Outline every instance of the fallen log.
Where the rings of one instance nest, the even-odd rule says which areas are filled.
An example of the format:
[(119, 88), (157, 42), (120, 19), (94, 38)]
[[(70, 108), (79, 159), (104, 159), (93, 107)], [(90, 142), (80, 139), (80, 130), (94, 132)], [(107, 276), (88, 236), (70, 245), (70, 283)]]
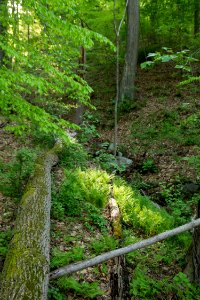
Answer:
[(2, 278), (0, 294), (0, 299), (3, 300), (26, 300), (46, 300), (47, 296), (49, 277), (49, 267), (50, 221), (51, 193), (51, 176), (50, 172), (53, 165), (55, 165), (58, 161), (57, 151), (58, 153), (61, 147), (61, 144), (56, 144), (53, 149), (45, 154), (37, 160), (34, 175), (29, 181), (25, 193), (22, 198), (20, 205), (20, 210), (16, 220), (13, 238), (10, 245), (9, 251), (6, 257), (2, 274)]
[[(110, 275), (110, 279), (111, 299), (114, 300), (119, 300), (126, 299), (126, 300), (130, 299), (129, 295), (129, 291), (128, 284), (129, 283), (128, 278), (127, 270), (126, 266), (125, 255), (120, 255), (122, 256), (115, 257), (113, 261), (114, 264), (111, 266)], [(122, 232), (121, 217), (119, 208), (117, 203), (115, 199), (114, 198), (110, 198), (108, 206), (110, 211), (111, 225), (112, 225), (113, 233), (114, 237), (119, 239), (119, 241), (122, 237)]]
[(102, 254), (95, 257), (91, 259), (81, 262), (68, 265), (55, 270), (54, 271), (50, 273), (50, 280), (52, 280), (68, 274), (69, 274), (97, 265), (106, 261), (114, 258), (131, 252), (151, 245), (161, 241), (165, 239), (176, 235), (192, 229), (200, 225), (200, 218), (198, 219), (186, 224), (173, 229), (162, 233), (134, 244), (121, 248)]

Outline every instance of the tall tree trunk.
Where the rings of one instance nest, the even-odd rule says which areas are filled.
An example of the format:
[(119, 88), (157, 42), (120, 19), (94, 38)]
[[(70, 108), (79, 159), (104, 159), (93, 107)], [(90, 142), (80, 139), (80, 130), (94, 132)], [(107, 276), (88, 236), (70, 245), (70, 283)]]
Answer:
[(125, 99), (129, 100), (133, 100), (134, 99), (135, 91), (135, 84), (134, 86), (136, 72), (137, 60), (138, 49), (139, 29), (139, 0), (132, 0), (128, 2), (127, 11), (127, 41), (125, 61), (124, 69), (121, 83), (120, 94), (120, 101), (123, 101)]
[[(79, 76), (84, 79), (85, 78), (85, 74), (86, 58), (86, 50), (82, 45), (80, 48), (79, 69)], [(82, 122), (83, 121), (84, 105), (79, 102), (78, 101), (78, 106), (75, 111), (74, 119), (74, 123), (80, 125)], [(82, 22), (82, 26), (83, 28), (83, 24)]]
[(14, 236), (11, 242), (10, 249), (6, 258), (2, 274), (2, 278), (0, 294), (0, 300), (47, 300), (47, 295), (49, 276), (49, 261), (50, 227), (51, 188), (51, 176), (50, 172), (52, 167), (58, 160), (56, 153), (58, 145), (51, 151), (50, 151), (37, 161), (34, 177), (29, 182), (27, 186), (27, 190), (22, 199), (21, 204), (21, 208), (16, 221)]
[[(1, 18), (0, 23), (0, 36), (3, 38), (5, 38), (7, 30), (7, 0), (0, 0), (0, 14)], [(1, 47), (0, 50), (0, 67), (4, 64), (5, 52)], [(2, 18), (3, 17), (5, 18)]]
[(199, 0), (194, 0), (194, 35), (197, 36), (197, 35), (200, 31), (200, 4)]

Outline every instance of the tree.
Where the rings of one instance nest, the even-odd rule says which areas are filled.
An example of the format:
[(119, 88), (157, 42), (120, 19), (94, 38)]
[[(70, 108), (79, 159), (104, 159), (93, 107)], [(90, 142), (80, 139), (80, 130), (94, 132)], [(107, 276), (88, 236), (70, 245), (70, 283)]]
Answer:
[(200, 4), (199, 0), (194, 0), (194, 35), (197, 36), (197, 35), (200, 31)]
[(14, 235), (10, 245), (9, 251), (6, 257), (2, 274), (1, 281), (0, 299), (16, 299), (20, 300), (24, 299), (41, 300), (46, 300), (47, 296), (49, 277), (49, 270), (50, 230), (50, 218), (51, 196), (51, 175), (50, 173), (52, 166), (58, 162), (58, 158), (57, 154), (62, 148), (60, 144), (57, 144), (54, 148), (38, 159), (36, 166), (35, 173), (28, 183), (26, 191), (22, 198), (20, 210), (15, 223)]
[(120, 93), (120, 100), (122, 101), (125, 99), (129, 100), (133, 100), (134, 99), (135, 91), (135, 87), (134, 85), (136, 72), (137, 60), (138, 51), (139, 29), (139, 0), (132, 0), (134, 1), (129, 1), (127, 8), (127, 40), (125, 60), (124, 68), (121, 82)]
[[(13, 120), (16, 126), (10, 126), (10, 129), (19, 135), (26, 131), (30, 133), (37, 128), (40, 132), (58, 135), (64, 139), (66, 135), (63, 129), (72, 126), (70, 123), (60, 119), (60, 115), (69, 109), (68, 101), (80, 102), (89, 106), (90, 98), (90, 94), (92, 90), (85, 80), (78, 75), (76, 71), (78, 67), (79, 49), (80, 45), (87, 49), (93, 47), (95, 41), (108, 44), (112, 47), (111, 42), (102, 36), (86, 28), (82, 28), (76, 18), (79, 2), (75, 1), (64, 1), (59, 0), (53, 1), (41, 1), (25, 0), (20, 2), (18, 14), (9, 12), (8, 18), (3, 15), (1, 19), (2, 28), (7, 34), (0, 39), (1, 56), (6, 54), (6, 57), (12, 58), (12, 68), (0, 68), (0, 83), (1, 87), (0, 108), (2, 114)], [(14, 1), (14, 7), (20, 1)], [(5, 23), (9, 25), (5, 28)]]
[[(0, 0), (0, 35), (3, 39), (5, 37), (7, 30), (7, 0)], [(3, 65), (4, 61), (5, 52), (1, 46), (0, 48), (0, 68)]]

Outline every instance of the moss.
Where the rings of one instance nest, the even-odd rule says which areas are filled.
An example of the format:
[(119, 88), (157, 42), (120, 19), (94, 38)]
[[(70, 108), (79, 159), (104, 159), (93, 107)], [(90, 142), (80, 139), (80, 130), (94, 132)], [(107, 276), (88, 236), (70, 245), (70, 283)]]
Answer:
[(118, 219), (114, 220), (112, 225), (113, 229), (113, 235), (117, 238), (121, 238), (122, 236), (122, 228), (120, 220), (120, 218), (116, 218)]
[(9, 253), (6, 258), (2, 275), (2, 288), (1, 292), (2, 300), (7, 299), (10, 297), (19, 299), (41, 299), (41, 295), (44, 293), (44, 289), (49, 271), (48, 234), (47, 224), (48, 224), (50, 216), (50, 203), (51, 197), (50, 193), (51, 189), (50, 185), (51, 181), (49, 172), (52, 166), (57, 160), (56, 152), (61, 150), (61, 145), (56, 145), (53, 149), (38, 159), (35, 168), (34, 175), (27, 185), (25, 194), (23, 196), (21, 202), (21, 210), (17, 218), (13, 240), (11, 241)]

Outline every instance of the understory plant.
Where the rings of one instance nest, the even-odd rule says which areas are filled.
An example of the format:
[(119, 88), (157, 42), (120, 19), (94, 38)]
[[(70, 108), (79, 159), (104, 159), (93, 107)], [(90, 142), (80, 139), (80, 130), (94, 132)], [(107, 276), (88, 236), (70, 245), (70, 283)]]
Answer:
[(155, 206), (147, 196), (143, 196), (136, 191), (129, 185), (123, 180), (117, 177), (114, 181), (113, 189), (114, 195), (120, 208), (123, 220), (127, 225), (131, 226), (137, 230), (143, 230), (146, 235), (152, 235), (164, 231), (173, 227), (174, 222), (174, 218), (167, 213), (164, 209), (160, 209)]
[(152, 277), (148, 273), (147, 268), (136, 267), (133, 278), (130, 284), (130, 293), (134, 299), (138, 299), (138, 298), (146, 300), (150, 300), (159, 299), (165, 295), (167, 297), (168, 294), (173, 295), (179, 300), (200, 300), (199, 291), (199, 287), (191, 284), (187, 277), (184, 273), (180, 272), (172, 278), (168, 278), (166, 277), (159, 280)]
[(79, 215), (83, 210), (84, 205), (83, 203), (87, 202), (92, 204), (97, 207), (102, 208), (106, 205), (108, 200), (108, 196), (110, 191), (109, 183), (111, 178), (110, 175), (103, 171), (96, 169), (90, 168), (85, 170), (77, 169), (73, 171), (65, 169), (65, 178), (58, 192), (56, 191), (53, 198), (53, 213), (55, 216), (55, 209), (60, 210), (61, 214), (65, 213), (67, 215)]
[(92, 282), (92, 283), (81, 281), (78, 280), (73, 277), (63, 277), (54, 282), (54, 285), (50, 286), (48, 293), (48, 299), (51, 300), (62, 300), (66, 299), (66, 293), (72, 292), (71, 293), (73, 294), (91, 299), (96, 299), (97, 296), (102, 296), (104, 292), (100, 289), (99, 284), (98, 282)]
[(34, 169), (34, 165), (37, 155), (37, 151), (29, 149), (30, 148), (21, 148), (21, 149), (17, 151), (15, 156), (11, 162), (7, 163), (2, 162), (4, 161), (0, 161), (0, 189), (3, 193), (4, 195), (12, 197), (18, 199), (21, 197), (24, 187), (28, 180)]

